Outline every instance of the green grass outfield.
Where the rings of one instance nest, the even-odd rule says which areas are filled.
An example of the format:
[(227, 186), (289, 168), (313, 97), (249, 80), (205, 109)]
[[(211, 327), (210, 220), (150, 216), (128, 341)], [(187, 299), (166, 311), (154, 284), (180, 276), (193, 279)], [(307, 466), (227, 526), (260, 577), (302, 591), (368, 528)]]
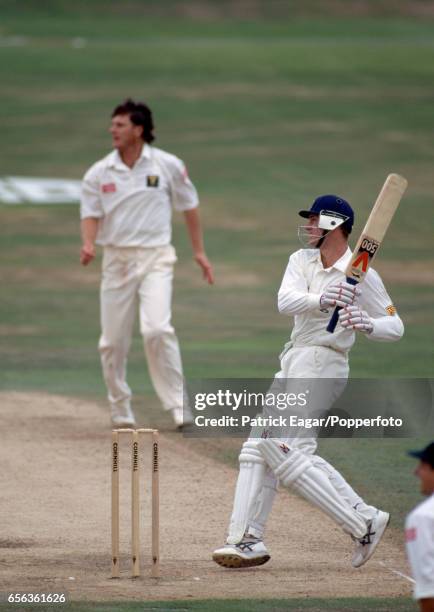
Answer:
[[(397, 3), (396, 15), (387, 10), (387, 2), (367, 3), (367, 15), (321, 15), (321, 3), (309, 2), (311, 14), (296, 9), (277, 15), (278, 8), (240, 17), (204, 2), (211, 12), (188, 17), (177, 2), (167, 3), (166, 17), (155, 3), (129, 2), (125, 11), (118, 15), (114, 4), (50, 2), (1, 2), (0, 61), (2, 128), (1, 173), (5, 175), (80, 178), (89, 165), (109, 151), (110, 141), (106, 129), (112, 107), (127, 95), (146, 99), (154, 111), (158, 146), (184, 158), (201, 195), (208, 253), (216, 266), (217, 282), (213, 289), (201, 285), (180, 220), (175, 221), (174, 241), (180, 258), (175, 285), (174, 319), (180, 338), (187, 377), (270, 377), (277, 368), (277, 355), (289, 332), (290, 322), (276, 313), (276, 293), (290, 252), (297, 248), (298, 211), (320, 193), (337, 192), (355, 204), (358, 234), (387, 173), (402, 172), (410, 185), (377, 261), (380, 271), (406, 325), (405, 339), (393, 346), (360, 339), (351, 356), (352, 377), (432, 377), (434, 316), (433, 169), (434, 21), (429, 17), (408, 15), (409, 2)], [(96, 346), (98, 335), (98, 261), (85, 271), (78, 264), (78, 210), (71, 206), (1, 206), (0, 389), (5, 390), (39, 390), (104, 400), (104, 394)], [(340, 441), (323, 443), (323, 453), (376, 503), (394, 504), (395, 526), (400, 530), (404, 514), (419, 498), (405, 450), (426, 440)], [(156, 418), (160, 418), (144, 365), (140, 339), (135, 337), (129, 364), (129, 378), (139, 411), (145, 399)], [(298, 609), (388, 609), (357, 601), (340, 608), (306, 601)], [(182, 609), (182, 601), (165, 608)]]
[[(297, 599), (287, 600), (276, 599), (256, 600), (220, 600), (174, 601), (162, 602), (156, 601), (142, 602), (80, 603), (52, 606), (45, 608), (51, 610), (57, 609), (67, 612), (139, 612), (143, 611), (176, 612), (246, 612), (284, 612), (288, 610), (308, 612), (321, 612), (326, 609), (335, 612), (388, 612), (392, 609), (397, 612), (410, 612), (417, 609), (413, 602), (406, 598), (381, 599), (363, 598), (342, 598), (329, 600), (309, 598)], [(35, 605), (22, 605), (12, 609), (18, 612), (31, 610), (36, 611), (42, 609)]]

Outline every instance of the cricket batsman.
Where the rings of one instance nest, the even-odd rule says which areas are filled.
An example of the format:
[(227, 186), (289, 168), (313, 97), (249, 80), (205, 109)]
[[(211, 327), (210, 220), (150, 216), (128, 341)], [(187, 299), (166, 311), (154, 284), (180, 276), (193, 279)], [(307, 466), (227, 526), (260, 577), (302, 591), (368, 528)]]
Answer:
[[(327, 411), (343, 391), (349, 373), (348, 356), (358, 334), (364, 334), (369, 340), (387, 342), (398, 341), (403, 336), (404, 327), (378, 273), (370, 267), (363, 282), (357, 286), (346, 282), (345, 270), (352, 254), (347, 242), (354, 223), (354, 211), (347, 201), (335, 195), (323, 195), (316, 199), (309, 210), (300, 210), (299, 215), (307, 220), (307, 224), (299, 228), (299, 237), (304, 247), (290, 256), (278, 295), (278, 307), (281, 314), (295, 318), (292, 334), (280, 357), (280, 369), (274, 380), (286, 379), (289, 389), (300, 384), (300, 379), (323, 379), (325, 393), (317, 394), (318, 410)], [(293, 490), (331, 517), (355, 543), (352, 564), (355, 568), (362, 566), (373, 554), (389, 523), (389, 514), (365, 502), (333, 466), (316, 454), (317, 437), (280, 433), (278, 438), (265, 429), (252, 435), (243, 445), (239, 458), (239, 472), (226, 544), (213, 552), (213, 561), (226, 568), (245, 568), (264, 564), (271, 558), (263, 540), (266, 523), (279, 484)], [(341, 307), (338, 324), (334, 333), (329, 333), (326, 328), (336, 306)]]

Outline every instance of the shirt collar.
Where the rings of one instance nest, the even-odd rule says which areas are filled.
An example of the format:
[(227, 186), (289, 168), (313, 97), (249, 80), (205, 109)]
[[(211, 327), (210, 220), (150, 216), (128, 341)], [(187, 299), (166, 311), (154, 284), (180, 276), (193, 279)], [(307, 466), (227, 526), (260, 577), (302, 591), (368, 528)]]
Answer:
[(352, 253), (351, 249), (348, 246), (347, 249), (340, 259), (339, 259), (334, 263), (332, 267), (344, 273), (347, 267), (347, 266), (351, 259)]
[(142, 149), (141, 156), (143, 158), (150, 159), (151, 157), (151, 149), (150, 145), (146, 142), (145, 141)]
[[(121, 158), (117, 149), (114, 149), (109, 155), (109, 161), (108, 165), (111, 167), (122, 170), (129, 169), (124, 163)], [(142, 148), (140, 158), (149, 159), (151, 158), (151, 148), (149, 144), (145, 142)]]
[[(329, 270), (334, 268), (344, 273), (351, 258), (352, 252), (348, 246), (347, 249), (343, 255), (329, 268), (324, 269)], [(319, 249), (316, 249), (312, 256), (311, 261), (319, 262), (322, 267), (322, 262)]]
[(109, 167), (121, 170), (125, 170), (127, 167), (123, 162), (117, 150), (115, 148), (109, 155), (108, 161), (108, 165)]

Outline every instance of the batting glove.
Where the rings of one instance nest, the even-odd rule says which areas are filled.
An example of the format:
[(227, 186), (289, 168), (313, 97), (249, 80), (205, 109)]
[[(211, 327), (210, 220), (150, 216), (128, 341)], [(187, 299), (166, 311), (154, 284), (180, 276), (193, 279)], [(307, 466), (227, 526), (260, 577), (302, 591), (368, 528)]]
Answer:
[(356, 286), (344, 281), (337, 284), (330, 285), (320, 297), (320, 309), (338, 306), (342, 308), (348, 305), (353, 305), (359, 295), (361, 295), (361, 291)]
[(362, 310), (357, 306), (347, 306), (339, 312), (339, 320), (342, 326), (346, 329), (353, 329), (364, 333), (369, 334), (373, 331), (373, 323), (366, 311)]

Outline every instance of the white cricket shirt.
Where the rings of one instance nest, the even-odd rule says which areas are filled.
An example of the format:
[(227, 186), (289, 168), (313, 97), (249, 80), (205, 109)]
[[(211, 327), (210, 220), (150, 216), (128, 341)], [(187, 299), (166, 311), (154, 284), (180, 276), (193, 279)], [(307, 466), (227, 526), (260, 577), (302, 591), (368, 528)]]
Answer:
[(104, 246), (125, 247), (156, 247), (171, 244), (171, 223), (172, 207), (179, 212), (196, 208), (199, 202), (196, 189), (190, 180), (183, 162), (175, 156), (145, 143), (140, 157), (132, 168), (124, 164), (116, 149), (89, 169), (83, 178), (80, 214), (81, 218), (94, 217), (100, 219), (96, 243)]
[(420, 504), (407, 516), (405, 526), (406, 544), (407, 554), (412, 571), (412, 574), (415, 581), (414, 594), (414, 599), (434, 598), (434, 494)]
[[(290, 257), (278, 295), (278, 308), (281, 313), (294, 316), (294, 325), (291, 336), (291, 340), (294, 346), (325, 346), (346, 353), (355, 342), (355, 331), (346, 329), (338, 323), (334, 333), (327, 332), (326, 328), (334, 308), (320, 310), (320, 298), (327, 286), (346, 280), (345, 270), (353, 252), (348, 248), (346, 252), (333, 266), (325, 269), (322, 264), (319, 249), (300, 249)], [(358, 304), (372, 317), (374, 327), (372, 333), (365, 335), (370, 339), (386, 341), (398, 340), (403, 334), (404, 326), (394, 307), (381, 279), (377, 272), (370, 267), (360, 288), (362, 294), (358, 299)]]

